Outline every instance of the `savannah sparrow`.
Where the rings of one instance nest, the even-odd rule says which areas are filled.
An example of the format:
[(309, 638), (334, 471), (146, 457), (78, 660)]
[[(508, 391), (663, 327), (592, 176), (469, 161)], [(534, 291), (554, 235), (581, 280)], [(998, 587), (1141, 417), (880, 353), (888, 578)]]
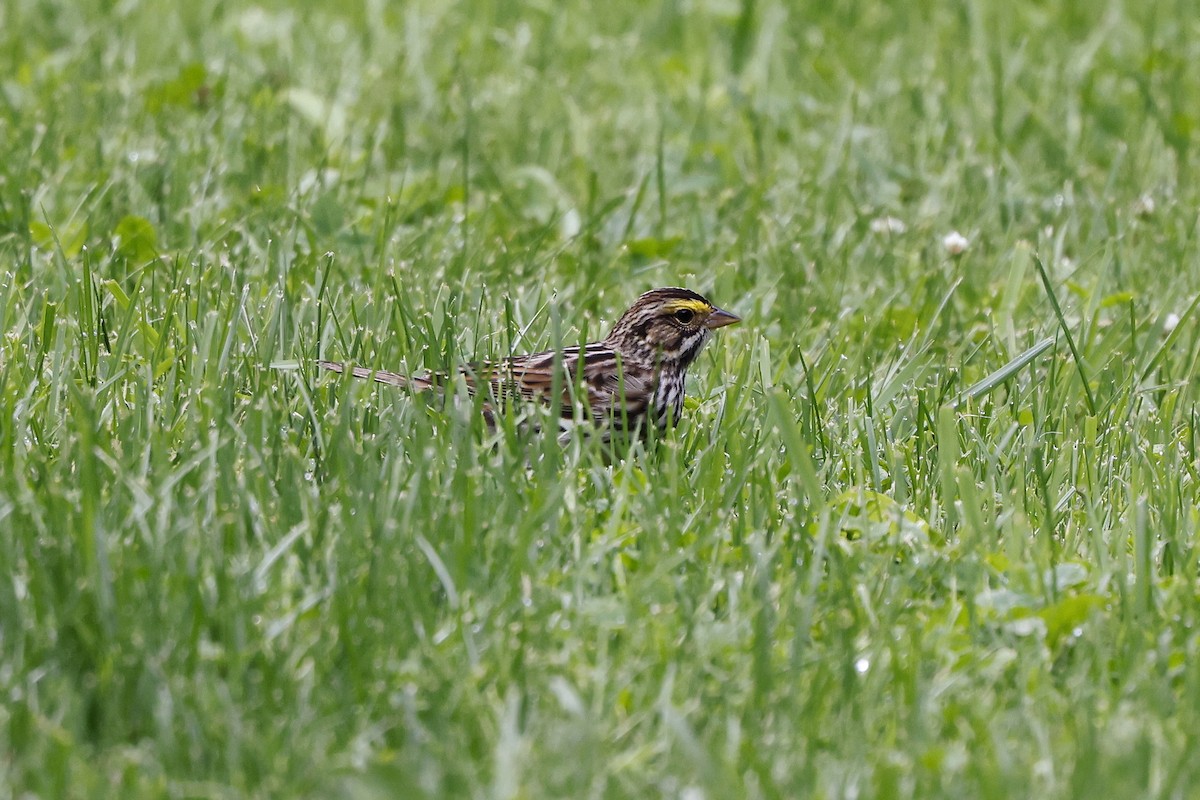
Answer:
[[(470, 391), (477, 392), (483, 387), (490, 393), (482, 406), (489, 424), (496, 422), (494, 409), (516, 399), (555, 405), (554, 392), (561, 392), (557, 401), (564, 423), (576, 419), (576, 401), (587, 404), (587, 412), (580, 415), (600, 429), (605, 439), (618, 432), (646, 433), (648, 419), (660, 431), (679, 420), (683, 406), (686, 371), (698, 355), (714, 329), (741, 321), (739, 317), (716, 307), (699, 294), (683, 288), (661, 288), (645, 293), (623, 314), (605, 340), (572, 347), (468, 365), (460, 370)], [(348, 368), (340, 362), (319, 361), (321, 367), (339, 373), (348, 371), (355, 377), (422, 391), (447, 384), (448, 377), (434, 372), (411, 377), (359, 367)]]

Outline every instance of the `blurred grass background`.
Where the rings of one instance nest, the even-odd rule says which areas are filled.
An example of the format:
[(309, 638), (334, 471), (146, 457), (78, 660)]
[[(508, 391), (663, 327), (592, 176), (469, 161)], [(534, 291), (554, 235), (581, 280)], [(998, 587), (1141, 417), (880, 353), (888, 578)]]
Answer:
[[(264, 3), (12, 0), (0, 7), (0, 770), (10, 797), (1091, 797), (1195, 797), (1200, 706), (1196, 459), (1197, 123), (1200, 118), (1200, 21), (1191, 2), (778, 3), (771, 0), (583, 3), (445, 2)], [(638, 293), (658, 285), (688, 285), (746, 319), (717, 337), (695, 368), (686, 420), (657, 450), (611, 461), (581, 441), (564, 448), (507, 434), (491, 447), (477, 418), (384, 388), (318, 379), (307, 365), (318, 355), (409, 371), (599, 337)]]

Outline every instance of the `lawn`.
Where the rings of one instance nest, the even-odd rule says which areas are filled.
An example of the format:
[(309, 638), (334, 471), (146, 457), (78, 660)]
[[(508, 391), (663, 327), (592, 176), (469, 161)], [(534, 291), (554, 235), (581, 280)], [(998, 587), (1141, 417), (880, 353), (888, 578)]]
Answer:
[[(1200, 14), (1179, 0), (782, 3), (778, 0), (293, 2), (8, 0), (0, 17), (0, 797), (69, 798), (1200, 798), (1199, 232)], [(319, 356), (408, 372), (597, 339), (641, 291), (666, 284), (692, 287), (745, 320), (719, 332), (692, 370), (684, 421), (654, 446), (610, 450), (579, 436), (561, 446), (507, 424), (492, 435), (470, 406), (316, 373)]]

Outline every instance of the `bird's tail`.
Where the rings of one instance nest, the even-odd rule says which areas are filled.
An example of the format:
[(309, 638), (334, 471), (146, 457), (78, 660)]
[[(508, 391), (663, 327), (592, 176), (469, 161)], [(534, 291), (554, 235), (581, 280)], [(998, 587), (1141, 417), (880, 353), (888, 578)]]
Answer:
[(432, 382), (428, 377), (415, 376), (411, 377), (388, 371), (372, 370), (361, 366), (348, 367), (342, 363), (323, 360), (317, 362), (320, 367), (341, 374), (347, 373), (356, 378), (372, 380), (385, 384), (408, 388), (414, 390), (422, 390), (431, 388)]

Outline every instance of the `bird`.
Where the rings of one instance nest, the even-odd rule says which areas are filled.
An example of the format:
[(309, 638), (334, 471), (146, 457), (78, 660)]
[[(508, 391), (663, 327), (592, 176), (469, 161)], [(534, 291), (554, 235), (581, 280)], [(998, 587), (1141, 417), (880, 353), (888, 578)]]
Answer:
[[(482, 410), (489, 426), (495, 428), (497, 411), (521, 400), (558, 408), (563, 434), (581, 419), (609, 441), (618, 434), (646, 437), (652, 428), (660, 433), (679, 422), (683, 410), (686, 373), (716, 329), (740, 322), (742, 318), (715, 306), (703, 296), (686, 288), (666, 287), (645, 292), (626, 310), (603, 341), (464, 365), (458, 370), (472, 395), (485, 391)], [(330, 371), (418, 391), (442, 389), (453, 381), (446, 373), (431, 372), (410, 376), (320, 359), (319, 366)]]

